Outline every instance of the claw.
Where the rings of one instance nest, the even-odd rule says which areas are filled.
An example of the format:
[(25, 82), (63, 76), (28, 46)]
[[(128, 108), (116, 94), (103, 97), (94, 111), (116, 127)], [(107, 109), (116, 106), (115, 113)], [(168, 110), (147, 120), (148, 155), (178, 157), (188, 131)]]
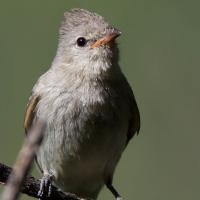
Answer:
[(53, 176), (52, 175), (47, 173), (47, 174), (45, 173), (42, 178), (40, 184), (40, 188), (38, 192), (38, 196), (40, 200), (47, 194), (48, 197), (50, 197), (52, 190), (52, 180)]

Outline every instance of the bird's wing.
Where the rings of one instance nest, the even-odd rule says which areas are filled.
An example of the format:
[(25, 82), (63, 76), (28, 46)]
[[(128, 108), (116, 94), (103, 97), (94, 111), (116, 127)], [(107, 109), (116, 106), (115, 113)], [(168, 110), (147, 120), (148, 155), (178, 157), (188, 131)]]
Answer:
[(31, 126), (35, 116), (36, 108), (37, 105), (40, 99), (40, 96), (38, 95), (33, 95), (29, 98), (29, 102), (28, 102), (25, 114), (24, 122), (24, 126), (26, 134), (27, 134), (27, 133)]
[(131, 114), (132, 114), (129, 122), (129, 126), (127, 136), (127, 140), (126, 144), (128, 144), (131, 139), (135, 134), (135, 133), (139, 134), (140, 126), (140, 115), (138, 107), (136, 103), (135, 99), (136, 98), (132, 99), (132, 102), (130, 106), (131, 106)]
[(128, 101), (131, 114), (131, 116), (129, 122), (129, 126), (127, 136), (127, 140), (126, 145), (128, 144), (131, 139), (136, 133), (139, 134), (140, 126), (140, 115), (138, 107), (132, 90), (130, 86), (129, 85), (130, 84), (126, 84), (128, 85), (128, 90), (127, 89), (128, 93)]
[[(30, 96), (29, 101), (26, 108), (25, 116), (24, 121), (24, 125), (25, 133), (28, 134), (28, 132), (30, 129), (32, 125), (34, 118), (35, 120), (36, 107), (40, 99), (40, 96), (38, 95), (31, 95), (31, 98)], [(37, 157), (35, 157), (35, 160), (38, 167), (43, 174), (43, 171), (41, 167), (38, 162)]]

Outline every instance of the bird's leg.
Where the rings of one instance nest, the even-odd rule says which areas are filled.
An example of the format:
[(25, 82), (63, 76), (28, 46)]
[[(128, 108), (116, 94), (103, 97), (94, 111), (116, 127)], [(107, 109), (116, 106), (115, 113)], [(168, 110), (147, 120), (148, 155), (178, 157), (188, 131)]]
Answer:
[(43, 196), (47, 194), (48, 198), (51, 194), (52, 188), (53, 175), (48, 172), (44, 172), (43, 175), (43, 176), (40, 183), (40, 188), (38, 192), (38, 195), (39, 199), (42, 199)]
[(115, 196), (116, 200), (122, 200), (122, 197), (120, 195), (111, 183), (107, 183), (106, 185), (107, 187), (114, 196)]

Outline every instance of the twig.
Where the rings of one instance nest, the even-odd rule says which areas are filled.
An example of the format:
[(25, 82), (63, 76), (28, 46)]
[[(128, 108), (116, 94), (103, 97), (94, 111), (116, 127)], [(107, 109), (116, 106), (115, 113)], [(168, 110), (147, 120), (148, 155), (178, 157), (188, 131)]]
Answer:
[[(25, 179), (21, 188), (21, 192), (28, 195), (32, 197), (38, 198), (38, 196), (37, 196), (40, 186), (40, 180), (30, 176), (26, 178)], [(50, 197), (43, 197), (43, 200), (81, 200), (85, 200), (83, 199), (82, 199), (73, 194), (68, 193), (64, 193), (55, 187), (53, 185), (52, 190), (52, 192)], [(12, 169), (9, 167), (5, 165), (0, 163), (0, 184), (6, 184), (7, 181)]]
[(20, 192), (20, 188), (30, 168), (35, 156), (35, 154), (40, 145), (42, 141), (45, 125), (41, 120), (37, 119), (36, 118), (35, 125), (30, 130), (22, 147), (19, 153), (18, 157), (11, 173), (7, 182), (5, 189), (2, 194), (2, 199), (0, 200), (16, 200)]

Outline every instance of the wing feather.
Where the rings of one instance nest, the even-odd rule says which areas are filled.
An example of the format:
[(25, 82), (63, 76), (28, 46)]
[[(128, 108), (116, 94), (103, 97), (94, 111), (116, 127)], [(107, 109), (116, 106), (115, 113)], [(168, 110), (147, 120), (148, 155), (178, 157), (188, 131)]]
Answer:
[(129, 143), (129, 142), (133, 137), (136, 133), (139, 134), (140, 126), (140, 115), (138, 107), (132, 90), (129, 84), (126, 79), (127, 78), (124, 78), (125, 84), (124, 83), (125, 87), (124, 90), (128, 91), (127, 92), (126, 96), (127, 98), (130, 110), (130, 114), (129, 125), (128, 129), (126, 145)]
[(132, 91), (131, 90), (132, 95), (131, 93), (130, 100), (130, 105), (131, 117), (129, 123), (129, 127), (127, 135), (127, 140), (126, 144), (130, 143), (129, 142), (136, 133), (137, 133), (138, 136), (140, 129), (140, 115), (138, 107), (134, 96)]
[(40, 96), (36, 95), (32, 95), (29, 99), (29, 102), (28, 102), (25, 114), (24, 123), (24, 128), (26, 133), (27, 133), (31, 126), (34, 118), (35, 117), (36, 107), (40, 99)]

